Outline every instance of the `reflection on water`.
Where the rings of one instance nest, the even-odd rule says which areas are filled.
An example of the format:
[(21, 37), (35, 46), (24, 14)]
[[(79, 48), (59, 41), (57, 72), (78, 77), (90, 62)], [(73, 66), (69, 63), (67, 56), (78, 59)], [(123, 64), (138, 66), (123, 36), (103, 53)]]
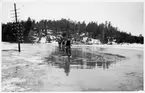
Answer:
[(70, 71), (70, 58), (68, 56), (68, 61), (65, 61), (65, 64), (64, 69), (67, 76), (68, 76), (68, 75)]
[[(88, 52), (85, 50), (81, 48), (76, 48), (72, 49), (72, 54), (71, 58), (66, 56), (66, 54), (64, 52), (60, 51), (56, 48), (55, 52), (54, 52), (49, 56), (44, 58), (45, 62), (47, 62), (47, 63), (52, 65), (58, 68), (63, 68), (65, 73), (66, 73), (66, 76), (68, 76), (70, 72), (70, 69), (96, 69), (100, 68), (104, 69), (108, 69), (111, 64), (116, 63), (116, 60), (114, 60), (108, 61), (112, 58), (114, 58), (118, 56), (119, 57), (123, 57), (119, 55), (115, 55), (106, 53), (103, 54), (94, 52)], [(91, 51), (90, 49), (89, 51)]]

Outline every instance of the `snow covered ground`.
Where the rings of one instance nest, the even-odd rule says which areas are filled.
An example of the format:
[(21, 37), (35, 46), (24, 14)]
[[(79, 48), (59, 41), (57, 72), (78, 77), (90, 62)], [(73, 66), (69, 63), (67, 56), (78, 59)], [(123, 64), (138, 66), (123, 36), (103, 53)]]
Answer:
[(91, 46), (98, 47), (107, 48), (111, 48), (124, 49), (134, 50), (138, 50), (143, 51), (144, 49), (144, 45), (142, 44), (128, 44), (130, 45), (126, 44), (119, 45), (121, 44), (116, 45), (118, 44), (114, 45), (108, 45), (106, 44), (102, 45), (104, 44), (100, 45), (92, 44), (94, 45), (87, 45), (81, 44), (79, 45), (72, 45), (77, 47), (78, 46)]
[[(91, 37), (91, 41), (87, 42), (91, 44), (92, 47), (93, 46), (97, 47), (110, 48), (115, 48), (126, 49), (137, 50), (141, 50), (142, 51), (144, 47), (144, 44), (135, 44), (137, 43), (129, 44), (125, 43), (121, 44), (112, 44), (114, 45), (101, 44), (101, 42), (97, 39), (92, 39)], [(40, 43), (44, 43), (42, 44), (46, 43), (46, 37), (42, 37), (40, 41)], [(75, 45), (72, 46), (90, 46), (91, 45), (84, 44), (80, 44), (82, 43)], [(83, 40), (81, 41), (86, 42), (88, 38), (89, 37), (83, 37)], [(50, 42), (53, 43), (51, 44), (57, 45), (57, 42), (54, 40)], [(51, 39), (57, 38), (55, 36), (51, 35), (50, 34)], [(3, 41), (2, 45), (4, 43)], [(36, 41), (38, 41), (37, 39)]]
[[(125, 45), (72, 45), (72, 57), (69, 61), (66, 56), (63, 56), (62, 52), (58, 50), (57, 42), (53, 41), (50, 43), (43, 43), (46, 39), (42, 39), (43, 42), (38, 44), (21, 44), (21, 53), (18, 52), (18, 43), (12, 43), (2, 42), (2, 91), (4, 92), (13, 91), (18, 92), (23, 91), (35, 92), (62, 91), (132, 91), (143, 90), (143, 45), (135, 44), (129, 45), (123, 44)], [(70, 63), (68, 66), (68, 62)]]
[[(95, 45), (97, 44), (91, 45), (87, 45), (82, 44), (78, 45), (71, 45), (74, 46), (92, 46), (97, 47), (110, 48), (117, 48), (126, 49), (139, 50), (143, 51), (144, 47), (144, 45), (142, 44), (121, 44), (123, 45), (120, 44), (116, 45), (118, 44), (114, 45), (106, 45), (108, 44), (100, 45)], [(17, 49), (17, 44), (13, 43), (11, 43), (11, 46), (11, 47), (8, 46), (10, 43), (4, 42), (2, 42), (2, 50), (9, 49)], [(42, 38), (40, 42), (41, 43), (45, 44), (46, 40), (45, 38)], [(57, 46), (58, 43), (55, 41), (51, 41), (51, 45), (52, 44)]]

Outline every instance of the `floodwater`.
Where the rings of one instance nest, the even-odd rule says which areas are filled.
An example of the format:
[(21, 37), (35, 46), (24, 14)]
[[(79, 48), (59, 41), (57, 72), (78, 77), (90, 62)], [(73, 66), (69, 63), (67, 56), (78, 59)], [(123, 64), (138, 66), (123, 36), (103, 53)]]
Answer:
[[(126, 49), (108, 48), (104, 48), (92, 46), (72, 46), (71, 53), (72, 51), (72, 56), (70, 57), (66, 56), (65, 52), (60, 51), (57, 46), (52, 46), (47, 44), (43, 44), (41, 45), (37, 45), (37, 48), (35, 45), (28, 47), (26, 44), (23, 48), (22, 53), (13, 52), (9, 53), (6, 53), (9, 51), (2, 51), (2, 61), (3, 65), (2, 66), (10, 64), (7, 60), (11, 57), (11, 60), (14, 60), (18, 64), (18, 60), (21, 60), (21, 64), (26, 64), (20, 68), (17, 71), (14, 76), (20, 79), (24, 79), (23, 83), (16, 83), (15, 85), (20, 87), (21, 88), (26, 88), (23, 90), (26, 91), (38, 91), (36, 92), (43, 91), (41, 92), (50, 91), (134, 91), (143, 90), (143, 51), (131, 50)], [(2, 70), (2, 80), (4, 84), (6, 80), (13, 78), (12, 74), (8, 76), (7, 71), (12, 71), (12, 69), (7, 68), (3, 69)], [(5, 88), (4, 92), (5, 91), (9, 91), (9, 89)], [(29, 88), (28, 90), (24, 90), (27, 88)], [(14, 91), (20, 91), (18, 89)], [(5, 87), (7, 86), (6, 85), (2, 85)], [(35, 46), (35, 50), (34, 51), (34, 46)]]

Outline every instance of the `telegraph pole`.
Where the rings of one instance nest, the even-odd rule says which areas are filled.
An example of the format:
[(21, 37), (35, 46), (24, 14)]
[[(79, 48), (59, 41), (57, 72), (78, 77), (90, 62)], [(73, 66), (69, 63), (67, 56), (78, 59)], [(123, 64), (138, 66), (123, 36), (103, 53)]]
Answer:
[[(16, 3), (14, 3), (14, 8), (15, 14), (16, 26), (18, 26), (17, 14)], [(21, 51), (20, 44), (20, 40), (18, 40), (18, 49), (20, 53)], [(19, 39), (19, 36), (17, 34), (17, 39)], [(19, 33), (19, 32), (17, 28), (17, 33)], [(19, 30), (20, 30), (20, 29), (19, 28)]]

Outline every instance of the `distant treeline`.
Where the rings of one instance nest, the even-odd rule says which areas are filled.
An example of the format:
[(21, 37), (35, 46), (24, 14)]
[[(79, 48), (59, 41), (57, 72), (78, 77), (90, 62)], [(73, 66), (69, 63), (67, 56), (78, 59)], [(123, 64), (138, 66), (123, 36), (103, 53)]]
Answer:
[[(143, 44), (144, 43), (143, 41), (144, 37), (140, 34), (139, 36), (134, 36), (129, 33), (121, 31), (116, 27), (112, 26), (111, 22), (107, 22), (99, 24), (100, 23), (94, 22), (90, 22), (87, 24), (84, 22), (86, 21), (80, 22), (73, 21), (69, 19), (53, 20), (42, 20), (38, 22), (35, 21), (30, 18), (28, 18), (27, 21), (20, 21), (19, 23), (23, 24), (22, 25), (23, 34), (23, 38), (24, 42), (31, 42), (30, 38), (29, 40), (30, 31), (33, 32), (35, 32), (38, 36), (43, 32), (44, 35), (47, 35), (47, 30), (52, 31), (53, 35), (57, 36), (58, 35), (61, 33), (65, 32), (69, 34), (74, 37), (79, 36), (79, 37), (83, 34), (88, 37), (91, 38), (98, 39), (103, 43), (108, 43), (109, 41), (113, 41), (113, 40), (117, 43), (139, 43)], [(2, 41), (9, 42), (15, 42), (17, 41), (16, 36), (16, 31), (14, 30), (12, 24), (14, 24), (10, 22), (6, 24), (3, 24), (2, 22)]]

